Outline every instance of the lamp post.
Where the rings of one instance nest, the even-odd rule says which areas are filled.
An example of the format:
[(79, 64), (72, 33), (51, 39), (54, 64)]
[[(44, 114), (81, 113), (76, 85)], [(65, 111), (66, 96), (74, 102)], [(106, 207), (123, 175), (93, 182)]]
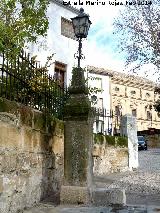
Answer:
[(76, 35), (77, 40), (79, 43), (78, 50), (76, 54), (73, 56), (78, 59), (78, 68), (80, 68), (80, 60), (84, 58), (83, 54), (82, 53), (82, 38), (87, 38), (88, 33), (91, 23), (91, 21), (89, 19), (89, 15), (88, 15), (84, 13), (84, 9), (82, 8), (81, 7), (79, 15), (73, 18), (71, 18), (74, 31), (75, 37)]
[(78, 67), (73, 68), (72, 73), (71, 85), (69, 86), (68, 91), (70, 95), (66, 102), (64, 109), (64, 168), (64, 184), (61, 188), (61, 192), (60, 199), (62, 203), (68, 202), (75, 203), (82, 203), (86, 204), (92, 201), (92, 197), (90, 195), (92, 191), (92, 180), (93, 174), (92, 167), (93, 163), (92, 154), (93, 146), (92, 148), (93, 140), (92, 142), (93, 134), (93, 123), (94, 119), (93, 114), (88, 96), (88, 89), (86, 85), (84, 74), (84, 70), (80, 66), (80, 61), (82, 58), (82, 39), (87, 37), (89, 28), (91, 23), (89, 19), (89, 16), (85, 14), (83, 9), (80, 9), (80, 13), (77, 17), (70, 19), (72, 20), (74, 32), (76, 37), (79, 42), (78, 53), (76, 57), (78, 60)]

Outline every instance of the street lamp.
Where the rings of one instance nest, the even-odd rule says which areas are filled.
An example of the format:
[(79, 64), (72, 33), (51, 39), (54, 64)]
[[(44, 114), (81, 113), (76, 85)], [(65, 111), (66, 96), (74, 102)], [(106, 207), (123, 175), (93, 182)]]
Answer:
[(91, 21), (89, 19), (89, 15), (88, 15), (84, 13), (84, 9), (82, 8), (81, 7), (79, 15), (73, 18), (71, 18), (74, 31), (76, 37), (78, 42), (79, 42), (79, 45), (77, 54), (75, 54), (75, 58), (79, 59), (78, 60), (78, 68), (80, 68), (80, 59), (83, 59), (84, 58), (82, 52), (82, 38), (87, 38), (88, 33), (91, 23)]

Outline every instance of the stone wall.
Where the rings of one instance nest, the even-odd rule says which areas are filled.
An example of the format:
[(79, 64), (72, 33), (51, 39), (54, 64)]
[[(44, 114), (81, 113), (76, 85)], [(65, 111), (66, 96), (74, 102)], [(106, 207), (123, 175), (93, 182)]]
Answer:
[(156, 134), (154, 135), (146, 135), (145, 137), (147, 140), (148, 148), (160, 148), (160, 134)]
[(33, 205), (41, 200), (49, 197), (58, 202), (59, 192), (63, 174), (63, 167), (64, 137), (63, 122), (48, 116), (45, 117), (43, 113), (31, 109), (3, 99), (1, 97), (0, 102), (0, 205), (1, 213), (15, 213), (22, 209)]
[(94, 147), (93, 153), (94, 163), (93, 171), (95, 176), (103, 176), (109, 173), (119, 172), (123, 172), (128, 170), (128, 148), (117, 147), (113, 146), (95, 144)]

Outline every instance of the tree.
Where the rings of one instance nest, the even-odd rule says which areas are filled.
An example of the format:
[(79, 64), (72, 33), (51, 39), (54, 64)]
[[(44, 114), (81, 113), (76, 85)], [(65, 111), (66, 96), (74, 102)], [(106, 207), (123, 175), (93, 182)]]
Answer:
[(37, 64), (36, 57), (31, 57), (22, 50), (30, 43), (37, 43), (39, 37), (43, 36), (44, 38), (47, 34), (47, 31), (49, 23), (46, 13), (49, 5), (49, 0), (0, 0), (0, 52), (1, 56), (0, 79), (0, 96), (12, 100), (31, 106), (37, 109), (48, 111), (59, 116), (62, 114), (62, 108), (65, 97), (64, 90), (60, 87), (58, 83), (53, 76), (48, 75), (48, 68), (52, 63), (53, 54), (47, 57), (46, 63), (43, 67)]
[(48, 21), (46, 13), (48, 5), (49, 5), (49, 0), (1, 0), (0, 3), (0, 52), (6, 52), (10, 55), (17, 55), (20, 53), (21, 49), (25, 47), (28, 43), (33, 42), (37, 42), (38, 35), (39, 36), (45, 36), (47, 32), (48, 26)]
[(6, 64), (3, 63), (0, 69), (1, 74), (0, 77), (0, 97), (1, 97), (27, 105), (39, 110), (50, 113), (54, 115), (59, 118), (62, 118), (63, 112), (63, 106), (68, 96), (68, 95), (64, 89), (60, 87), (59, 82), (52, 76), (48, 74), (47, 66), (50, 62), (50, 56), (47, 60), (46, 65), (42, 67), (42, 66), (35, 61), (36, 57), (32, 59), (29, 54), (27, 54), (22, 50), (20, 55), (14, 58), (7, 59), (4, 53), (3, 56), (3, 61), (6, 61)]
[[(160, 72), (159, 74), (160, 66), (160, 8), (160, 0), (154, 0), (151, 2), (148, 1), (150, 4), (142, 5), (139, 4), (143, 2), (148, 2), (146, 1), (133, 1), (136, 2), (126, 6), (121, 11), (119, 16), (114, 22), (115, 35), (117, 33), (119, 38), (118, 41), (118, 46), (119, 50), (123, 52), (126, 57), (126, 66), (134, 64), (133, 65), (131, 70), (134, 72), (139, 69), (144, 65), (153, 65), (154, 69), (154, 74), (158, 74), (158, 82), (160, 79)], [(160, 112), (160, 99), (155, 103), (154, 107), (157, 112)], [(160, 89), (156, 87), (155, 92), (160, 93)]]
[[(122, 9), (118, 18), (114, 22), (115, 33), (117, 33), (119, 38), (118, 41), (118, 47), (120, 51), (123, 51), (126, 58), (126, 65), (134, 64), (132, 71), (134, 71), (141, 68), (142, 65), (151, 64), (156, 67), (156, 72), (158, 72), (160, 65), (160, 22), (159, 24), (160, 18), (160, 0), (153, 0), (152, 2), (148, 1), (149, 4), (146, 4), (147, 1), (136, 0), (128, 5), (129, 3)], [(140, 5), (141, 2), (147, 5)]]

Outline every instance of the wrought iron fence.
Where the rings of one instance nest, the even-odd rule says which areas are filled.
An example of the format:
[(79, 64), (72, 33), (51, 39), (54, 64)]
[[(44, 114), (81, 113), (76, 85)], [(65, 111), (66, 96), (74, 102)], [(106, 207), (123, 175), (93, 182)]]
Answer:
[(54, 77), (47, 73), (47, 70), (38, 63), (25, 52), (23, 50), (18, 57), (10, 58), (6, 54), (2, 54), (0, 58), (0, 96), (10, 100), (18, 102), (26, 105), (38, 110), (42, 111), (46, 111), (50, 113), (58, 118), (63, 119), (63, 109), (64, 103), (67, 97), (67, 93), (65, 89), (60, 87), (59, 83)]
[(100, 121), (101, 125), (101, 130), (98, 131), (104, 134), (108, 134), (119, 135), (120, 133), (121, 119), (122, 115), (121, 113), (119, 114), (113, 112), (113, 110), (108, 110), (104, 108), (94, 108), (95, 122), (97, 122), (97, 125)]

